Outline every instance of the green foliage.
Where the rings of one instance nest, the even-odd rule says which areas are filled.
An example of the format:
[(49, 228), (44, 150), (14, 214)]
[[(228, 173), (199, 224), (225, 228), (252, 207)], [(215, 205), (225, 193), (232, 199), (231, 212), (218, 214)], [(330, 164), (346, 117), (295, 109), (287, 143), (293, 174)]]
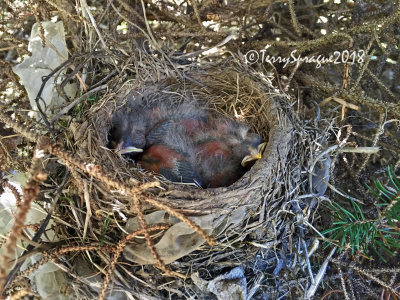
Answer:
[(84, 101), (78, 104), (73, 108), (72, 112), (72, 116), (77, 119), (80, 120), (84, 114), (90, 107), (98, 102), (101, 98), (101, 96), (94, 94), (87, 98), (86, 101)]
[(105, 242), (105, 238), (106, 234), (110, 228), (110, 226), (111, 220), (109, 215), (108, 214), (106, 218), (105, 218), (99, 239), (101, 245)]
[(352, 209), (347, 209), (337, 203), (327, 204), (332, 210), (332, 216), (334, 219), (333, 227), (323, 231), (322, 234), (329, 234), (330, 241), (328, 245), (334, 242), (342, 248), (347, 245), (351, 248), (352, 254), (357, 253), (369, 257), (370, 250), (374, 251), (385, 263), (386, 261), (382, 255), (382, 251), (392, 256), (394, 255), (393, 250), (400, 247), (400, 230), (399, 226), (400, 218), (400, 182), (396, 177), (392, 167), (388, 167), (388, 174), (391, 184), (391, 188), (383, 186), (380, 181), (374, 181), (375, 189), (368, 187), (372, 194), (376, 196), (378, 200), (375, 206), (377, 210), (377, 219), (367, 219), (364, 214), (359, 204), (350, 199)]
[(95, 94), (87, 98), (87, 101), (92, 104), (92, 105), (97, 103), (102, 97), (99, 95)]

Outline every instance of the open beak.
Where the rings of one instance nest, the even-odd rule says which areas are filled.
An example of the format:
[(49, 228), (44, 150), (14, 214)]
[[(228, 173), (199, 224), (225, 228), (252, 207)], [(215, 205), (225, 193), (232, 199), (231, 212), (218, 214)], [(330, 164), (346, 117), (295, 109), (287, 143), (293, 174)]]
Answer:
[(257, 149), (254, 148), (250, 148), (250, 155), (245, 156), (242, 161), (241, 164), (244, 168), (249, 162), (251, 162), (262, 158), (262, 154), (265, 149), (267, 143), (260, 143), (262, 144), (258, 145)]
[(139, 153), (143, 152), (143, 149), (132, 146), (127, 146), (129, 147), (122, 148), (123, 142), (122, 142), (118, 144), (115, 150), (115, 153), (119, 155), (131, 153)]

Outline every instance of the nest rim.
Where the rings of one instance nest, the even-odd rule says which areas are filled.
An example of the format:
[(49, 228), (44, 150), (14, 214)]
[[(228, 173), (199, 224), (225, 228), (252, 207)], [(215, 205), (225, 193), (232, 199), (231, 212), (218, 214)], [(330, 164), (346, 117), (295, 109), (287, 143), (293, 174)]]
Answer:
[[(151, 196), (161, 202), (188, 214), (204, 215), (217, 210), (223, 210), (242, 205), (250, 201), (241, 201), (248, 197), (249, 192), (256, 186), (261, 187), (271, 181), (265, 173), (274, 173), (273, 166), (283, 160), (288, 150), (291, 134), (292, 125), (280, 106), (280, 101), (290, 96), (281, 94), (275, 89), (268, 78), (254, 79), (256, 75), (249, 69), (231, 63), (221, 72), (220, 65), (216, 68), (211, 65), (201, 69), (197, 68), (187, 73), (189, 80), (182, 79), (177, 76), (172, 79), (173, 84), (178, 84), (186, 89), (193, 88), (203, 93), (205, 88), (213, 87), (212, 93), (220, 88), (222, 84), (232, 85), (237, 81), (243, 86), (230, 87), (220, 92), (220, 97), (226, 97), (231, 99), (230, 105), (237, 105), (237, 99), (232, 100), (232, 94), (238, 93), (237, 98), (242, 91), (248, 92), (248, 98), (258, 102), (258, 107), (253, 112), (262, 109), (264, 114), (264, 129), (268, 127), (268, 133), (261, 133), (254, 124), (250, 124), (260, 134), (267, 137), (267, 143), (262, 157), (239, 179), (234, 183), (227, 187), (209, 188), (205, 189), (178, 183), (171, 182), (159, 175), (155, 177), (161, 183), (162, 189), (149, 189)], [(87, 161), (92, 159), (90, 145), (100, 145), (99, 150), (103, 152), (102, 156), (115, 159), (110, 169), (112, 172), (114, 167), (121, 168), (125, 174), (121, 177), (133, 184), (143, 182), (143, 178), (137, 178), (138, 170), (135, 166), (133, 173), (125, 159), (119, 157), (107, 149), (108, 139), (108, 131), (110, 127), (112, 114), (123, 105), (131, 85), (129, 81), (121, 86), (117, 92), (109, 94), (87, 112), (86, 121), (79, 125), (75, 137), (78, 154)], [(162, 87), (171, 85), (171, 76), (163, 79), (145, 83), (138, 87), (135, 91), (139, 92), (158, 85)], [(207, 99), (210, 109), (216, 109), (232, 117), (225, 109), (228, 105), (215, 102), (211, 99)], [(97, 136), (88, 134), (91, 129), (101, 130), (101, 134)], [(148, 180), (155, 175), (145, 173), (144, 178)], [(81, 145), (84, 140), (89, 141), (89, 146), (85, 143)], [(243, 87), (244, 83), (249, 86)]]

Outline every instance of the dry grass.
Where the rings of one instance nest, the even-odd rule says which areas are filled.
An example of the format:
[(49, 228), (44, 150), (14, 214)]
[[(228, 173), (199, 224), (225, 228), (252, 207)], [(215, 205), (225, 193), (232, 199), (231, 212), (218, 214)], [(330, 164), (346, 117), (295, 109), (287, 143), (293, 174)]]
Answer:
[[(329, 290), (325, 296), (336, 295), (351, 299), (361, 295), (395, 294), (398, 270), (394, 267), (387, 270), (343, 254), (330, 260), (319, 245), (312, 249), (320, 230), (330, 222), (322, 208), (324, 201), (343, 201), (342, 196), (351, 196), (361, 203), (371, 201), (363, 184), (379, 172), (379, 167), (387, 164), (400, 165), (398, 118), (400, 114), (398, 106), (399, 62), (396, 27), (399, 21), (398, 4), (381, 2), (364, 4), (311, 4), (307, 1), (289, 2), (250, 1), (245, 3), (233, 1), (227, 6), (217, 1), (192, 1), (185, 7), (166, 1), (129, 3), (123, 0), (91, 3), (102, 9), (92, 10), (82, 0), (77, 11), (68, 1), (33, 1), (28, 7), (5, 2), (1, 24), (5, 28), (1, 47), (2, 69), (1, 100), (7, 114), (1, 114), (1, 120), (13, 128), (15, 133), (25, 138), (24, 144), (8, 152), (2, 171), (30, 168), (34, 143), (44, 134), (50, 137), (42, 147), (45, 153), (43, 165), (34, 164), (30, 193), (25, 189), (18, 212), (20, 218), (5, 241), (7, 249), (0, 279), (6, 281), (6, 266), (18, 237), (24, 237), (23, 222), (31, 200), (41, 205), (52, 202), (48, 215), (54, 222), (58, 243), (40, 241), (47, 224), (43, 221), (35, 236), (20, 261), (36, 253), (42, 253), (44, 259), (17, 276), (19, 265), (9, 274), (6, 291), (16, 298), (35, 293), (15, 279), (24, 277), (51, 259), (66, 273), (78, 298), (104, 296), (111, 290), (118, 290), (141, 299), (204, 297), (206, 292), (193, 282), (196, 271), (203, 280), (210, 280), (236, 266), (244, 266), (246, 273), (248, 294), (256, 299), (267, 292), (274, 299), (284, 295), (295, 300), (310, 292), (312, 284), (324, 278)], [(159, 176), (147, 172), (118, 157), (107, 148), (111, 117), (131, 91), (161, 100), (171, 96), (176, 101), (198, 100), (212, 109), (234, 118), (242, 118), (269, 143), (263, 158), (237, 182), (228, 188), (204, 190), (189, 186), (172, 184)], [(69, 76), (65, 81), (75, 80), (83, 93), (55, 119), (45, 116), (51, 129), (26, 118), (27, 96), (11, 69), (11, 64), (5, 53), (19, 57), (27, 53), (27, 41), (20, 36), (21, 29), (29, 32), (32, 22), (46, 20), (57, 14), (64, 22), (72, 57), (55, 74), (67, 69)], [(294, 48), (302, 55), (332, 54), (332, 50), (361, 49), (378, 57), (374, 60), (368, 59), (358, 65), (342, 64), (320, 69), (305, 63), (285, 69), (278, 65), (246, 65), (242, 54), (251, 49), (261, 49), (270, 43), (269, 53), (286, 57)], [(172, 232), (177, 222), (188, 224), (192, 231), (191, 238), (209, 242), (179, 260), (167, 265), (163, 261), (169, 257), (157, 247), (163, 237)], [(330, 190), (325, 196), (316, 197), (311, 183), (323, 159), (322, 153), (332, 157), (332, 163), (328, 166)], [(339, 153), (336, 149), (344, 147), (382, 147), (381, 154)], [(142, 266), (122, 249), (142, 252), (157, 269), (149, 265)], [(218, 44), (233, 30), (236, 36), (214, 54), (205, 54), (204, 50)], [(149, 223), (148, 215), (159, 210), (166, 211), (163, 222)], [(332, 263), (338, 272), (316, 274), (324, 261)], [(128, 218), (136, 218), (138, 232), (129, 234), (125, 227)], [(75, 268), (79, 264), (88, 265), (90, 273), (78, 273)], [(96, 273), (101, 275), (102, 283), (88, 281)], [(398, 61), (394, 66), (385, 64), (388, 58)], [(318, 22), (318, 16), (327, 16), (328, 22)], [(186, 44), (185, 54), (174, 50)], [(342, 102), (323, 101), (330, 96)], [(320, 108), (314, 106), (313, 101), (325, 104)], [(28, 13), (33, 14), (28, 21), (22, 17)], [(370, 288), (361, 278), (373, 283)], [(9, 188), (7, 181), (1, 181), (4, 187)], [(148, 45), (139, 45), (146, 38)], [(205, 25), (206, 19), (215, 23)], [(13, 120), (8, 117), (15, 111)]]

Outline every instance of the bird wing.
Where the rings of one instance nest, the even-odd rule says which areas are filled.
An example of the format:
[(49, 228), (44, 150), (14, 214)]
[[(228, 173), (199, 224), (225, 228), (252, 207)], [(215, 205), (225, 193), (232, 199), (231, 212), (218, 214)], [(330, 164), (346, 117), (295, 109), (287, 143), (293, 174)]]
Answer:
[(176, 161), (173, 168), (161, 168), (160, 171), (161, 174), (168, 179), (173, 182), (191, 183), (195, 183), (201, 186), (202, 183), (200, 177), (194, 169), (190, 162), (185, 160), (180, 160)]
[(155, 125), (151, 130), (147, 132), (146, 139), (146, 146), (148, 147), (152, 145), (159, 144), (165, 144), (165, 140), (167, 135), (171, 130), (173, 126), (173, 121), (169, 120), (163, 120)]

